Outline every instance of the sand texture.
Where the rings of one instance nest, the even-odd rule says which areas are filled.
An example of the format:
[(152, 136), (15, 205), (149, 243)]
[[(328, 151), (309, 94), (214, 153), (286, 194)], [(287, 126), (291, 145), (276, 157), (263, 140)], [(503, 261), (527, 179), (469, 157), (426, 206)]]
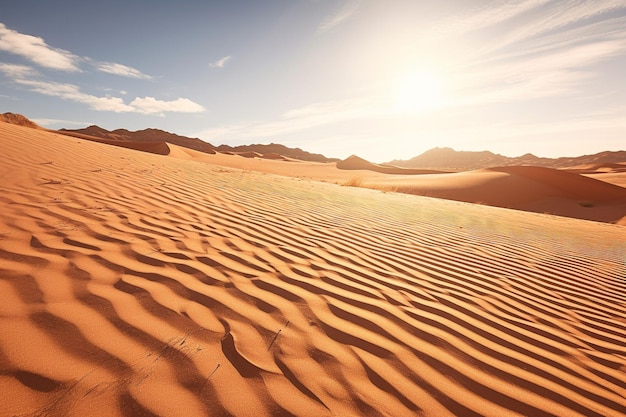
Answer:
[(513, 166), (511, 167), (490, 168), (465, 172), (431, 175), (395, 176), (391, 175), (374, 177), (370, 177), (359, 182), (359, 186), (486, 205), (595, 221), (626, 225), (626, 190), (620, 182), (626, 177), (626, 173), (591, 175), (587, 176), (550, 168), (526, 166)]
[[(534, 416), (626, 416), (626, 227), (622, 226), (320, 182), (252, 170), (259, 158), (197, 154), (168, 144), (167, 156), (122, 148), (0, 122), (0, 416)], [(267, 164), (281, 164), (310, 177), (314, 165), (266, 159)], [(241, 169), (206, 162), (212, 157), (239, 161)]]

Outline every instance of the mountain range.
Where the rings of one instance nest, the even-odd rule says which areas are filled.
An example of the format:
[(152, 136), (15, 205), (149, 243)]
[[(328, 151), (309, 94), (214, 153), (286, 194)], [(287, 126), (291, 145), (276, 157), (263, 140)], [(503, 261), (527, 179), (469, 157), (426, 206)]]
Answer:
[(463, 171), (494, 167), (511, 166), (536, 166), (560, 169), (576, 167), (586, 165), (594, 165), (598, 167), (605, 165), (610, 168), (614, 164), (626, 162), (626, 151), (606, 151), (591, 155), (572, 157), (549, 158), (539, 157), (529, 153), (519, 157), (509, 157), (487, 151), (457, 151), (447, 147), (443, 148), (434, 148), (408, 160), (394, 160), (386, 164), (404, 168)]
[[(451, 171), (462, 171), (505, 166), (536, 166), (562, 169), (592, 165), (598, 168), (604, 167), (611, 168), (618, 164), (626, 162), (626, 151), (606, 151), (595, 154), (575, 157), (547, 158), (539, 157), (529, 153), (519, 157), (508, 157), (488, 151), (459, 151), (446, 147), (441, 148), (437, 147), (427, 151), (422, 154), (407, 160), (394, 160), (377, 166), (376, 171), (397, 173), (407, 172), (397, 169)], [(235, 146), (223, 145), (216, 146), (197, 138), (191, 138), (152, 128), (135, 131), (120, 129), (109, 131), (98, 126), (93, 125), (82, 129), (61, 129), (55, 132), (70, 136), (79, 137), (86, 139), (99, 139), (108, 143), (123, 143), (140, 142), (147, 143), (166, 142), (211, 154), (218, 152), (238, 154), (246, 156), (257, 154), (268, 157), (272, 155), (314, 162), (342, 162), (346, 169), (372, 169), (364, 167), (365, 160), (352, 156), (344, 161), (305, 151), (299, 148), (291, 148), (281, 144), (256, 144)], [(40, 129), (38, 125), (22, 115), (11, 113), (0, 114), (0, 121)]]
[(128, 142), (166, 142), (192, 149), (207, 153), (235, 153), (240, 154), (254, 152), (265, 155), (272, 154), (280, 155), (286, 157), (305, 161), (320, 162), (331, 162), (336, 161), (339, 159), (328, 158), (324, 155), (307, 152), (299, 148), (290, 148), (281, 144), (258, 144), (234, 146), (224, 145), (215, 146), (198, 138), (192, 138), (183, 136), (157, 129), (150, 128), (137, 131), (131, 131), (124, 129), (118, 129), (109, 131), (98, 126), (93, 125), (86, 128), (80, 129), (59, 129), (59, 133), (76, 136), (83, 135), (108, 140)]

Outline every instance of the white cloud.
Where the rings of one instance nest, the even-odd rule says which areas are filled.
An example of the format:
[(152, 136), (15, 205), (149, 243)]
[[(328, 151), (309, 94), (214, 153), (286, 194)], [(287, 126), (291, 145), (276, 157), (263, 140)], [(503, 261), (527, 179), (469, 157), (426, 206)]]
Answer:
[(4, 24), (0, 23), (0, 50), (12, 53), (26, 58), (40, 66), (52, 69), (67, 71), (80, 71), (77, 63), (79, 58), (68, 51), (62, 49), (50, 47), (42, 38), (20, 33), (7, 28)]
[(148, 75), (143, 73), (137, 69), (122, 64), (109, 62), (101, 62), (94, 65), (99, 71), (115, 75), (127, 77), (131, 78), (144, 79), (152, 79), (152, 77)]
[(206, 130), (197, 135), (211, 139), (230, 140), (236, 140), (256, 138), (271, 138), (282, 135), (294, 133), (313, 128), (351, 120), (376, 116), (386, 112), (377, 103), (364, 99), (348, 99), (342, 100), (313, 103), (305, 106), (286, 111), (275, 120), (264, 122), (248, 122), (235, 125), (221, 126)]
[(204, 107), (186, 98), (180, 98), (170, 101), (166, 101), (158, 100), (153, 97), (147, 97), (141, 98), (137, 97), (130, 104), (137, 112), (147, 114), (159, 114), (165, 112), (192, 113), (197, 113), (205, 111)]
[(100, 111), (127, 112), (132, 112), (137, 110), (133, 107), (125, 104), (121, 98), (105, 96), (106, 97), (100, 97), (81, 92), (78, 86), (72, 84), (52, 82), (38, 80), (20, 79), (15, 79), (16, 83), (30, 87), (30, 90), (42, 94), (61, 98), (72, 101), (86, 104), (92, 109)]
[(447, 37), (453, 42), (459, 39), (473, 39), (470, 32), (484, 30), (497, 31), (498, 36), (481, 37), (475, 48), (463, 48), (462, 56), (446, 76), (449, 89), (448, 94), (454, 98), (448, 103), (453, 106), (461, 106), (530, 100), (549, 97), (587, 95), (593, 81), (599, 80), (602, 63), (626, 53), (626, 32), (622, 29), (626, 23), (626, 17), (608, 14), (616, 9), (626, 9), (626, 0), (583, 1), (527, 0), (518, 2), (492, 2), (487, 6), (464, 15), (440, 21), (435, 25), (441, 29), (436, 35), (444, 45)]
[(591, 18), (600, 15), (622, 8), (626, 8), (626, 2), (623, 0), (594, 0), (581, 2), (571, 0), (564, 2), (551, 2), (549, 6), (541, 10), (538, 18), (534, 20), (529, 20), (522, 30), (513, 32), (512, 41), (529, 38), (538, 35), (564, 28)]
[(335, 13), (325, 19), (318, 27), (317, 32), (320, 33), (324, 33), (329, 31), (335, 27), (345, 22), (356, 13), (359, 7), (363, 0), (347, 0)]
[(24, 77), (35, 75), (36, 71), (32, 68), (28, 66), (23, 65), (15, 64), (4, 63), (0, 62), (0, 72), (3, 72), (7, 76), (13, 79), (20, 78), (26, 78)]
[(286, 111), (281, 115), (281, 119), (296, 120), (314, 119), (322, 121), (337, 119), (343, 119), (352, 117), (356, 115), (361, 115), (371, 110), (371, 103), (364, 99), (346, 99), (342, 100), (337, 100), (313, 103), (297, 108)]
[(31, 120), (40, 126), (50, 128), (57, 127), (80, 126), (85, 126), (90, 123), (85, 122), (81, 122), (69, 120), (58, 119), (40, 118), (35, 119)]
[[(478, 52), (484, 55), (513, 46), (517, 51), (526, 49), (519, 47), (521, 42), (529, 40), (537, 41), (537, 37), (541, 35), (565, 33), (576, 30), (573, 26), (597, 16), (605, 14), (615, 10), (626, 8), (626, 0), (589, 0), (584, 2), (576, 0), (527, 0), (519, 2), (491, 2), (482, 8), (461, 16), (445, 19), (436, 24), (436, 36), (459, 38), (473, 31), (484, 30), (513, 19), (520, 19), (499, 31), (499, 36), (491, 37)], [(600, 26), (606, 26), (608, 22), (603, 21)], [(573, 38), (580, 42), (583, 38)], [(591, 22), (584, 26), (592, 26)]]
[(81, 62), (86, 62), (91, 64), (99, 71), (115, 75), (140, 79), (152, 79), (152, 77), (143, 73), (139, 70), (122, 64), (111, 62), (98, 62), (87, 57), (81, 58), (68, 51), (58, 48), (54, 48), (50, 46), (40, 37), (20, 33), (14, 30), (7, 28), (4, 24), (0, 23), (0, 50), (12, 53), (21, 56), (42, 67), (59, 70), (75, 72), (81, 71), (78, 65)]
[(136, 98), (127, 105), (122, 98), (110, 96), (96, 96), (82, 92), (79, 87), (73, 84), (53, 82), (32, 78), (36, 73), (30, 67), (19, 65), (0, 63), (0, 72), (4, 72), (8, 76), (17, 84), (25, 86), (34, 92), (88, 105), (91, 109), (99, 111), (126, 112), (132, 112), (144, 114), (161, 114), (165, 112), (193, 113), (205, 111), (204, 107), (186, 98), (181, 98), (171, 101), (158, 100), (153, 97)]
[(561, 48), (519, 58), (509, 59), (504, 62), (483, 66), (473, 71), (466, 71), (459, 77), (464, 88), (456, 93), (457, 98), (451, 102), (455, 105), (473, 105), (500, 102), (507, 102), (576, 94), (582, 92), (587, 84), (596, 77), (594, 66), (602, 61), (607, 60), (626, 51), (626, 39), (603, 41)]
[[(144, 114), (161, 114), (166, 112), (192, 113), (205, 111), (204, 107), (186, 98), (181, 98), (171, 101), (162, 101), (152, 97), (136, 98), (128, 104), (121, 98), (108, 95), (104, 96), (97, 96), (83, 92), (78, 85), (43, 80), (39, 73), (30, 66), (0, 62), (0, 72), (17, 84), (27, 87), (30, 91), (88, 105), (91, 109), (99, 111), (126, 112), (132, 112)], [(76, 71), (75, 63), (76, 57), (64, 51), (52, 49), (41, 38), (20, 34), (14, 31), (6, 29), (4, 25), (0, 23), (0, 49), (23, 55), (38, 64), (49, 68), (64, 69), (70, 71)], [(133, 78), (150, 79), (151, 77), (134, 68), (119, 64), (108, 62), (96, 63), (88, 57), (83, 60), (91, 63), (100, 71)], [(126, 95), (127, 91), (121, 91), (120, 95)]]
[(483, 6), (483, 8), (473, 10), (464, 15), (444, 19), (436, 25), (440, 28), (438, 35), (458, 36), (473, 31), (486, 28), (506, 21), (531, 10), (549, 3), (552, 0), (527, 0), (519, 2), (491, 2)]
[(208, 64), (212, 68), (224, 68), (227, 63), (232, 59), (232, 56), (228, 55), (230, 56), (226, 56), (214, 62)]

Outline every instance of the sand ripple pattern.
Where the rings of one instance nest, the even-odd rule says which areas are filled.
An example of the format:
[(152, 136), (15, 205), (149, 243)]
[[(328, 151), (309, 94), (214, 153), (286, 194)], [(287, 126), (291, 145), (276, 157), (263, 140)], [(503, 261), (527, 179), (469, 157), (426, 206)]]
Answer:
[(153, 155), (3, 126), (0, 163), (0, 393), (0, 416), (78, 415), (171, 416), (626, 416), (626, 270), (625, 227), (303, 181)]

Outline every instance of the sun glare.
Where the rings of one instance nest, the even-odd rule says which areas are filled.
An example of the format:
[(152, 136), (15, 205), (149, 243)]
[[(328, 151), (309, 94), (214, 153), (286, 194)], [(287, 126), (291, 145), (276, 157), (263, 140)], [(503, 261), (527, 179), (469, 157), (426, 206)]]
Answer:
[(443, 106), (444, 100), (441, 83), (439, 79), (433, 74), (425, 72), (416, 72), (404, 76), (399, 79), (396, 86), (395, 99), (395, 110), (398, 112), (411, 113), (437, 109)]

